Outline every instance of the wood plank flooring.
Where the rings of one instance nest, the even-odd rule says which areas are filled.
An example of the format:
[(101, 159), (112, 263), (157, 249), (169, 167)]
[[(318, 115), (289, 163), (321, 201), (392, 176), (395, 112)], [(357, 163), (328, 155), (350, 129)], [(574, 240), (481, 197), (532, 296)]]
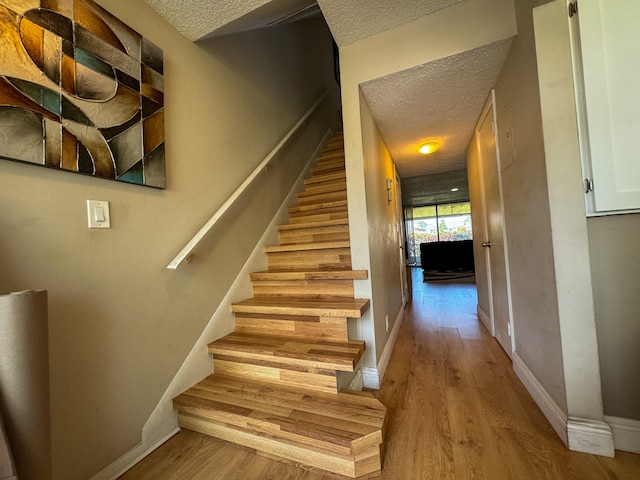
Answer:
[[(381, 389), (377, 395), (387, 408), (386, 451), (380, 480), (466, 479), (521, 480), (640, 480), (640, 455), (617, 451), (614, 459), (572, 452), (566, 449), (516, 376), (506, 355), (482, 327), (475, 314), (476, 297), (474, 284), (423, 284), (417, 270), (413, 272), (413, 301), (407, 308), (405, 319)], [(251, 451), (194, 432), (182, 431), (120, 478), (124, 480), (324, 480), (334, 478), (256, 455)]]

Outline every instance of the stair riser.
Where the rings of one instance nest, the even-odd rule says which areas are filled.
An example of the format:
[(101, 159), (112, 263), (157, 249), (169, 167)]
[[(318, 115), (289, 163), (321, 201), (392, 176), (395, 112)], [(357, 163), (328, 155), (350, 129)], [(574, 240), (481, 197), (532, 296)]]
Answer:
[(357, 459), (349, 458), (327, 452), (325, 455), (316, 449), (307, 449), (302, 446), (295, 446), (288, 442), (280, 443), (266, 435), (259, 435), (226, 425), (213, 422), (183, 414), (179, 414), (179, 425), (184, 428), (198, 432), (250, 448), (274, 458), (288, 462), (292, 462), (308, 469), (316, 469), (351, 478), (376, 473), (381, 470), (381, 462), (379, 450), (373, 450), (365, 455), (359, 455)]
[(345, 172), (345, 163), (332, 163), (332, 164), (314, 167), (312, 167), (311, 172), (313, 176), (319, 174), (321, 175), (334, 173)]
[(324, 193), (302, 197), (298, 201), (299, 205), (312, 205), (326, 202), (330, 202), (343, 200), (347, 199), (347, 191), (339, 191), (335, 192)]
[(341, 183), (337, 183), (327, 186), (312, 187), (308, 188), (304, 191), (297, 194), (298, 199), (300, 200), (305, 198), (319, 195), (324, 194), (340, 192), (346, 192), (346, 183), (342, 182)]
[(338, 211), (331, 213), (320, 213), (308, 215), (292, 216), (290, 214), (290, 223), (293, 224), (314, 222), (323, 221), (341, 220), (348, 219), (348, 213), (346, 209), (343, 211)]
[[(274, 440), (304, 448), (310, 448), (317, 452), (349, 458), (357, 458), (363, 455), (367, 456), (381, 444), (382, 436), (378, 433), (369, 433), (371, 428), (360, 424), (297, 410), (294, 405), (282, 408), (276, 408), (272, 405), (256, 400), (245, 402), (246, 407), (242, 406), (243, 398), (216, 392), (198, 391), (196, 397), (184, 396), (177, 406), (182, 415), (203, 421), (234, 428), (247, 433), (268, 437)], [(215, 410), (207, 408), (200, 400), (212, 398), (217, 408)], [(339, 431), (343, 438), (342, 442), (336, 441), (336, 437), (331, 434)], [(307, 435), (310, 422), (314, 425), (312, 436)], [(346, 426), (350, 432), (344, 432)], [(323, 435), (324, 429), (329, 435)], [(359, 435), (364, 435), (360, 438), (353, 438)]]
[(326, 168), (342, 167), (343, 171), (346, 163), (344, 158), (332, 158), (330, 159), (325, 159), (320, 161), (313, 167), (312, 171), (321, 171)]
[(289, 234), (280, 234), (280, 245), (287, 245), (302, 244), (316, 242), (326, 242), (347, 241), (350, 239), (348, 231), (344, 232), (326, 233), (311, 234), (307, 233)]
[(302, 252), (275, 252), (267, 254), (269, 268), (275, 270), (289, 270), (335, 268), (351, 268), (351, 257), (349, 248), (344, 248), (340, 249), (322, 250)]
[(342, 203), (346, 204), (346, 201), (341, 201), (339, 202), (333, 202), (323, 205), (312, 205), (301, 207), (295, 207), (298, 209), (289, 211), (289, 217), (293, 223), (293, 219), (298, 219), (301, 217), (305, 217), (315, 215), (331, 214), (335, 213), (340, 214), (348, 214), (348, 208)]
[(347, 186), (345, 179), (339, 179), (337, 180), (333, 180), (316, 184), (308, 185), (302, 193), (300, 194), (307, 195), (318, 193), (322, 193), (334, 191), (346, 190)]
[(307, 215), (311, 213), (324, 213), (336, 211), (347, 211), (348, 209), (346, 200), (335, 202), (329, 202), (325, 204), (321, 205), (307, 206), (302, 206), (292, 207), (288, 209), (288, 213), (293, 216), (298, 215)]
[(305, 317), (250, 314), (236, 314), (236, 332), (241, 333), (255, 334), (273, 336), (289, 336), (297, 338), (320, 338), (332, 341), (348, 341), (348, 330), (346, 317)]
[(312, 185), (321, 183), (329, 181), (341, 180), (346, 181), (346, 172), (339, 172), (330, 174), (313, 176), (305, 180), (305, 185)]
[[(317, 438), (311, 438), (296, 434), (290, 427), (290, 422), (276, 413), (257, 412), (251, 417), (236, 414), (232, 411), (228, 412), (224, 411), (224, 404), (222, 409), (215, 411), (204, 411), (196, 407), (186, 406), (178, 406), (180, 413), (183, 417), (190, 417), (201, 422), (206, 422), (243, 432), (263, 438), (269, 438), (273, 441), (295, 446), (301, 448), (308, 448), (325, 453), (331, 456), (335, 455), (348, 458), (356, 455), (349, 446), (324, 442)], [(372, 447), (368, 448), (363, 453), (368, 453)]]
[(297, 281), (301, 282), (315, 280), (327, 281), (328, 280), (361, 280), (369, 278), (367, 270), (352, 270), (334, 270), (299, 272), (291, 271), (288, 272), (274, 271), (255, 272), (249, 275), (252, 281)]
[(316, 369), (311, 367), (305, 369), (293, 370), (289, 369), (290, 365), (281, 365), (271, 362), (262, 362), (249, 363), (250, 359), (236, 359), (224, 356), (214, 355), (214, 373), (250, 380), (256, 380), (280, 386), (294, 387), (316, 392), (329, 393), (337, 393), (338, 389), (335, 370)]
[(344, 143), (342, 138), (338, 139), (328, 141), (323, 150), (323, 153), (336, 150), (344, 151)]
[(338, 149), (334, 149), (326, 152), (321, 155), (317, 160), (318, 165), (336, 160), (343, 161), (344, 163), (345, 157), (344, 152)]
[(339, 297), (354, 298), (354, 290), (353, 281), (347, 280), (328, 280), (324, 281), (320, 280), (310, 280), (308, 281), (253, 281), (253, 288), (254, 297), (267, 296), (281, 296), (311, 298), (322, 298)]

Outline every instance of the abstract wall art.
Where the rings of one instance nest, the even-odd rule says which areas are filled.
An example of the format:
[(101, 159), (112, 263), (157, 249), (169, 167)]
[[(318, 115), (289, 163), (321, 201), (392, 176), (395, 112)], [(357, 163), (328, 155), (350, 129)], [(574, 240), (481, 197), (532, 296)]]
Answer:
[(164, 103), (163, 58), (160, 49), (90, 0), (0, 0), (0, 158), (18, 161), (120, 181), (165, 189)]

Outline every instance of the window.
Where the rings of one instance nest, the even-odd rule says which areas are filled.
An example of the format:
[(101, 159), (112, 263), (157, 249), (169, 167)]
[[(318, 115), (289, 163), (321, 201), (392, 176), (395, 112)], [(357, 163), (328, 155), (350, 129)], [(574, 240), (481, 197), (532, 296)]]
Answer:
[(408, 248), (408, 260), (410, 264), (420, 265), (420, 243), (468, 240), (472, 240), (471, 211), (470, 202), (459, 202), (446, 204), (405, 208), (405, 218)]

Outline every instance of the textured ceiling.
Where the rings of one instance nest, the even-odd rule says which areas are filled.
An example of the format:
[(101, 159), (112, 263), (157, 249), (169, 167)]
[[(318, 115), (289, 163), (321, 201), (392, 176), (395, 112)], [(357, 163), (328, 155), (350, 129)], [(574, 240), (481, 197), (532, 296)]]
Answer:
[[(439, 60), (362, 84), (361, 88), (384, 140), (397, 166), (401, 177), (409, 177), (466, 168), (465, 154), (475, 126), (490, 91), (495, 84), (510, 48), (511, 38)], [(439, 150), (427, 156), (421, 155), (417, 150), (420, 145), (428, 140), (437, 140), (441, 145)]]
[[(181, 33), (191, 40), (195, 41), (214, 36), (232, 33), (269, 26), (274, 23), (278, 23), (290, 15), (316, 5), (315, 0), (218, 0), (214, 2), (210, 0), (190, 0), (186, 2), (182, 0), (144, 0), (149, 6), (155, 10)], [(312, 13), (319, 13), (316, 8)]]
[[(490, 90), (495, 84), (512, 43), (509, 39), (364, 83), (361, 87), (385, 142), (403, 178), (432, 174), (466, 168), (465, 155), (476, 122)], [(319, 15), (319, 6), (338, 45), (344, 46), (451, 6), (464, 0), (317, 0), (275, 0), (189, 0), (186, 5), (184, 0), (144, 0), (188, 38), (195, 41), (217, 35), (232, 33), (289, 21), (308, 15)], [(423, 156), (416, 152), (419, 144), (435, 138), (441, 142), (441, 149), (430, 156)], [(298, 12), (300, 16), (288, 17)]]
[(362, 0), (317, 0), (337, 44), (342, 47), (362, 39), (393, 28), (461, 2), (462, 0)]

